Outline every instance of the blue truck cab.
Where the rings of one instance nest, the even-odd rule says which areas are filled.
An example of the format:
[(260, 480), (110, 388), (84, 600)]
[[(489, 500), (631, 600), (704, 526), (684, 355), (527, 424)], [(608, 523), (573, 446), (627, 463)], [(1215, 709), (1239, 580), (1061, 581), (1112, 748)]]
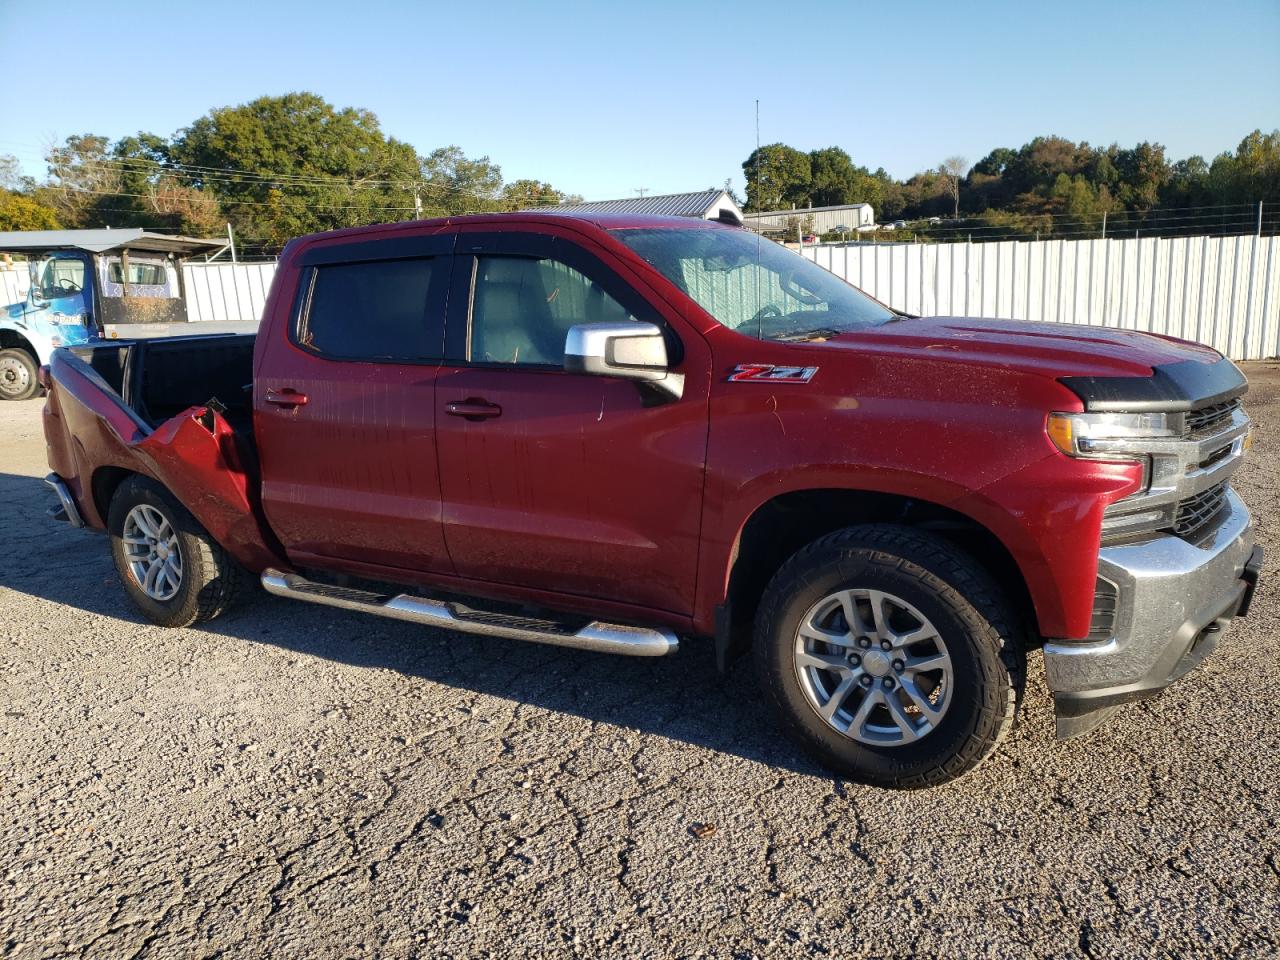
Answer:
[(226, 242), (156, 234), (139, 229), (100, 229), (88, 230), (30, 231), (0, 233), (0, 252), (24, 257), (28, 283), (25, 298), (0, 307), (0, 400), (22, 400), (33, 396), (39, 391), (37, 373), (55, 349), (119, 335), (162, 335), (172, 331), (172, 324), (188, 321), (181, 260), (196, 254), (216, 254)]

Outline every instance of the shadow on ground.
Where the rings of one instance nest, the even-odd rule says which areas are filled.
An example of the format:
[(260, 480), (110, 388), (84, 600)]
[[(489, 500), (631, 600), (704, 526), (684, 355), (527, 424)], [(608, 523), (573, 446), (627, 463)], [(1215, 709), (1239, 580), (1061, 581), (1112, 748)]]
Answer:
[[(270, 645), (302, 655), (321, 657), (364, 669), (383, 670), (684, 741), (772, 766), (822, 776), (824, 772), (777, 733), (772, 718), (754, 684), (749, 661), (741, 661), (724, 676), (718, 674), (710, 642), (686, 642), (675, 655), (661, 658), (627, 658), (443, 631), (269, 596), (259, 590), (245, 603), (195, 630), (236, 641)], [(107, 540), (102, 535), (48, 520), (44, 513), (54, 500), (43, 482), (30, 476), (0, 474), (0, 503), (8, 504), (14, 548), (0, 556), (0, 586), (54, 603), (138, 624), (141, 630), (152, 629), (128, 602), (110, 559)]]

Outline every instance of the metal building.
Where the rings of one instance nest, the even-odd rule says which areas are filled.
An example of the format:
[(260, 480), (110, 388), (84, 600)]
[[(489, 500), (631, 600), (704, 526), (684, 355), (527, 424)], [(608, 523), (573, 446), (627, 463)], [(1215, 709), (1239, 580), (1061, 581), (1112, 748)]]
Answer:
[(872, 205), (865, 203), (843, 205), (804, 208), (746, 214), (744, 224), (750, 229), (758, 229), (765, 233), (786, 231), (798, 222), (808, 232), (820, 235), (836, 231), (842, 227), (853, 233), (864, 227), (875, 224)]
[(638, 197), (615, 200), (583, 202), (535, 208), (527, 212), (550, 212), (584, 214), (605, 214), (610, 213), (688, 217), (719, 221), (739, 225), (743, 224), (743, 213), (726, 191), (712, 189), (700, 192)]

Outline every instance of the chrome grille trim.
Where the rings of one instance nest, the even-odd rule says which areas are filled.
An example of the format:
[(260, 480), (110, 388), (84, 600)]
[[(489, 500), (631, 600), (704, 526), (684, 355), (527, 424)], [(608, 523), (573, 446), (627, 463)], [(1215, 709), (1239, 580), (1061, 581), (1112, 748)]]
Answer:
[(1136, 440), (1099, 441), (1100, 452), (1148, 460), (1148, 489), (1109, 506), (1104, 515), (1102, 529), (1104, 543), (1163, 532), (1190, 540), (1201, 536), (1219, 518), (1231, 477), (1242, 462), (1250, 421), (1238, 398), (1186, 413), (1181, 437)]

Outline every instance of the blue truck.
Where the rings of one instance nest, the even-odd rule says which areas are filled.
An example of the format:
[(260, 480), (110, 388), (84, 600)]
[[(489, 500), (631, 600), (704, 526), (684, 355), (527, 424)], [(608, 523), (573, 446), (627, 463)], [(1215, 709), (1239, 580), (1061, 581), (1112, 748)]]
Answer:
[[(165, 336), (180, 331), (188, 319), (181, 261), (198, 254), (213, 255), (225, 246), (227, 241), (165, 235), (138, 229), (75, 230), (0, 232), (0, 253), (24, 257), (30, 282), (24, 299), (0, 307), (0, 400), (24, 400), (38, 393), (37, 372), (58, 347), (79, 345), (113, 337)], [(218, 332), (201, 323), (200, 332)]]

